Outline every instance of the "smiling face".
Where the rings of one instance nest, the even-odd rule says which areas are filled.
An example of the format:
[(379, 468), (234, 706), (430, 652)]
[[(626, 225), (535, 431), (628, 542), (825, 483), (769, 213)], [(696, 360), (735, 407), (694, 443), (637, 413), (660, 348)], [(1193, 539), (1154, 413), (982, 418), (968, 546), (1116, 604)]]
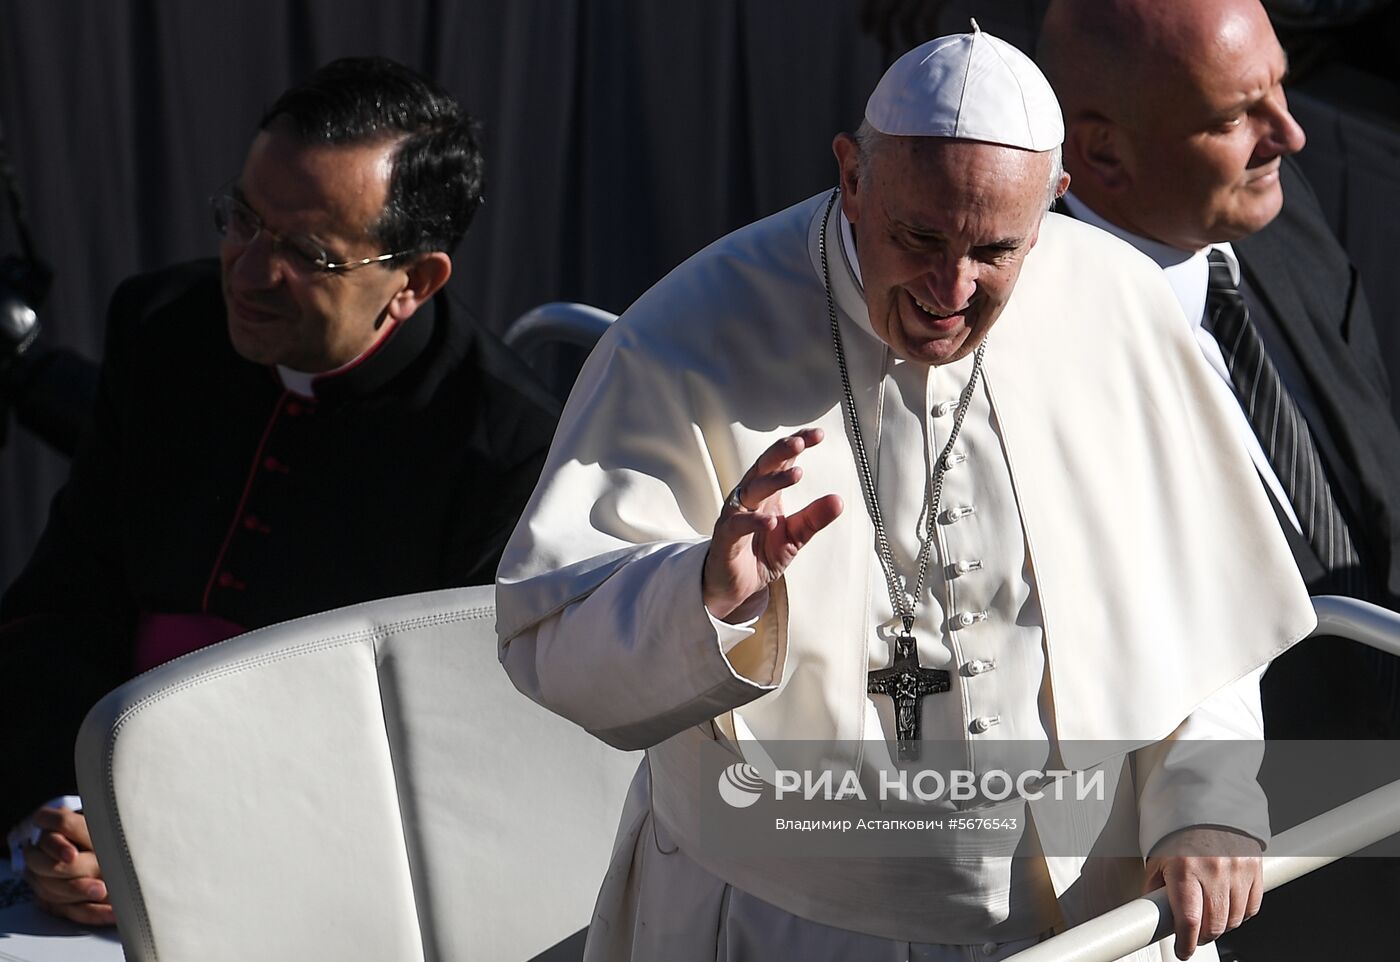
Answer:
[(340, 262), (384, 253), (369, 231), (384, 209), (395, 144), (390, 140), (367, 145), (331, 146), (303, 145), (276, 125), (256, 135), (234, 192), (267, 226), (248, 244), (225, 238), (219, 249), (230, 338), (240, 356), (260, 364), (280, 364), (306, 372), (328, 371), (360, 356), (391, 323), (404, 319), (401, 294), (409, 284), (405, 268), (373, 264), (346, 273), (324, 274), (299, 261), (290, 251), (275, 249), (268, 230), (284, 236), (304, 235)]
[(862, 177), (860, 147), (844, 133), (833, 144), (841, 169), (842, 209), (853, 226), (871, 328), (902, 359), (933, 365), (952, 363), (973, 351), (999, 317), (1014, 288), (1025, 257), (1035, 243), (1045, 211), (1052, 155), (981, 143), (933, 138), (882, 137), (877, 148), (869, 150)]

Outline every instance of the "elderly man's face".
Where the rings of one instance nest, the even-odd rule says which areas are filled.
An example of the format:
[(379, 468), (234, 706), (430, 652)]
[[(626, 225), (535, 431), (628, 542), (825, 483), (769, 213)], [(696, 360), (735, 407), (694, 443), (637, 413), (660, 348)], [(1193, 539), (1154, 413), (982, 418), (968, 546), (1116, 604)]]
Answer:
[(386, 202), (394, 142), (344, 146), (304, 146), (275, 126), (256, 135), (234, 192), (267, 226), (248, 244), (225, 237), (220, 250), (229, 335), (238, 354), (259, 364), (279, 364), (309, 373), (329, 370), (351, 361), (372, 345), (386, 324), (399, 320), (387, 308), (406, 285), (405, 270), (373, 264), (343, 273), (323, 274), (280, 244), (275, 246), (269, 231), (286, 238), (299, 235), (312, 241), (339, 263), (386, 253), (368, 233)]
[(1286, 69), (1285, 57), (1261, 8), (1254, 16), (1229, 19), (1211, 42), (1191, 55), (1190, 69), (1165, 73), (1147, 96), (1138, 120), (1125, 128), (1130, 144), (1131, 186), (1134, 196), (1126, 203), (1139, 231), (1184, 250), (1197, 250), (1211, 243), (1236, 240), (1258, 231), (1277, 216), (1283, 201), (1279, 178), (1280, 157), (1300, 150), (1306, 140), (1287, 108), (1282, 82)]
[(887, 138), (866, 160), (865, 178), (859, 176), (859, 148), (849, 136), (840, 135), (834, 145), (841, 168), (843, 210), (853, 225), (869, 317), (873, 330), (900, 358), (926, 364), (947, 364), (972, 352), (999, 316), (1013, 290), (1026, 255), (1035, 243), (1046, 205), (1051, 155), (980, 143), (928, 138)]

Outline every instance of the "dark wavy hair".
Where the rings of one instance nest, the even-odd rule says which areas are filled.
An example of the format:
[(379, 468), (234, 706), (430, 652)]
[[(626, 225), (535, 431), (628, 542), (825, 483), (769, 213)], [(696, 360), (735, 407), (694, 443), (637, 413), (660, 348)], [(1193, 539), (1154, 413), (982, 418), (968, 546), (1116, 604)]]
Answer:
[(451, 253), (462, 238), (483, 198), (484, 164), (475, 122), (446, 91), (403, 65), (383, 57), (356, 57), (337, 59), (320, 68), (303, 83), (283, 93), (262, 118), (259, 127), (284, 126), (306, 145), (353, 145), (400, 137), (394, 156), (385, 209), (370, 231), (386, 250), (408, 254), (439, 250)]

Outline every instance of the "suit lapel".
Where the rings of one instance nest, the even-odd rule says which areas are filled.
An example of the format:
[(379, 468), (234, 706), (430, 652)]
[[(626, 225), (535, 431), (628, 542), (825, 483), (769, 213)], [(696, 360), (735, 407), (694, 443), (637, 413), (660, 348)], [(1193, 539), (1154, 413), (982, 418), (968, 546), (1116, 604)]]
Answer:
[[(1350, 404), (1343, 395), (1369, 382), (1344, 351), (1324, 341), (1315, 318), (1320, 315), (1320, 305), (1310, 303), (1310, 293), (1299, 286), (1295, 269), (1290, 271), (1287, 251), (1269, 237), (1256, 235), (1234, 244), (1251, 293), (1272, 316), (1272, 328), (1284, 343), (1274, 348), (1288, 350), (1309, 387), (1325, 425), (1311, 425), (1317, 447), (1324, 452), (1325, 464), (1338, 459), (1355, 465), (1356, 457), (1346, 454), (1364, 442), (1355, 435), (1356, 427), (1345, 414)], [(1353, 525), (1365, 515), (1359, 500), (1362, 494), (1330, 471), (1333, 493)], [(1368, 539), (1360, 532), (1354, 532), (1363, 542)]]
[(1338, 375), (1335, 354), (1324, 345), (1312, 321), (1305, 301), (1306, 293), (1298, 287), (1294, 272), (1289, 269), (1285, 253), (1267, 239), (1256, 235), (1234, 243), (1242, 271), (1254, 295), (1273, 316), (1276, 322), (1273, 326), (1287, 343), (1294, 360), (1310, 384), (1331, 383)]

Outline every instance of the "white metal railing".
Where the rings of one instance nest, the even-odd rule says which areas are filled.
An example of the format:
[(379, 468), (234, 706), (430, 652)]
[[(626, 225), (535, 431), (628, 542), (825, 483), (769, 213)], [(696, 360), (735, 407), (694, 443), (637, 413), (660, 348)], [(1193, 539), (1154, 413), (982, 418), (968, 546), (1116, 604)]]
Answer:
[[(1276, 850), (1337, 853), (1324, 855), (1264, 856), (1263, 881), (1265, 892), (1400, 832), (1400, 781), (1394, 781), (1277, 835), (1270, 846)], [(1173, 922), (1165, 890), (1158, 889), (1008, 958), (1005, 962), (1110, 962), (1147, 947), (1173, 933)], [(1363, 601), (1337, 596), (1320, 596), (1312, 599), (1319, 623), (1313, 634), (1348, 638), (1400, 657), (1400, 614)]]
[(1400, 656), (1400, 614), (1361, 600), (1331, 595), (1312, 598), (1319, 624), (1312, 634), (1342, 637), (1357, 641), (1393, 655)]
[(503, 335), (503, 340), (519, 354), (527, 357), (541, 345), (559, 343), (591, 348), (616, 318), (614, 314), (586, 304), (565, 302), (550, 302), (532, 309), (511, 323)]

